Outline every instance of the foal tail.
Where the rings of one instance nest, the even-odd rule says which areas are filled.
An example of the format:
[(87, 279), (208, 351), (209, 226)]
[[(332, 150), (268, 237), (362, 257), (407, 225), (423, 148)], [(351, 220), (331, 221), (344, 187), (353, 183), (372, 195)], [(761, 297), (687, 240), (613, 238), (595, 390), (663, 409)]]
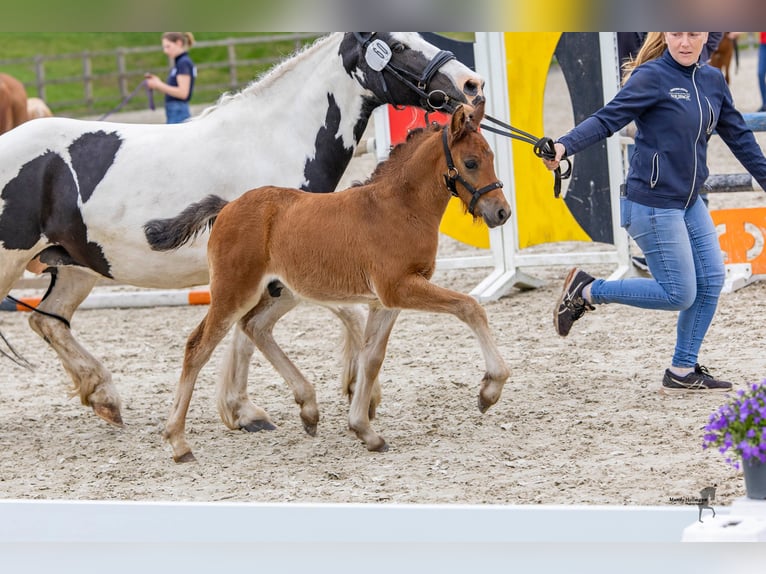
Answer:
[(211, 228), (219, 212), (228, 202), (217, 195), (210, 195), (199, 202), (191, 204), (174, 218), (149, 220), (144, 226), (145, 236), (152, 250), (159, 251), (169, 251), (179, 248), (195, 238), (206, 228)]

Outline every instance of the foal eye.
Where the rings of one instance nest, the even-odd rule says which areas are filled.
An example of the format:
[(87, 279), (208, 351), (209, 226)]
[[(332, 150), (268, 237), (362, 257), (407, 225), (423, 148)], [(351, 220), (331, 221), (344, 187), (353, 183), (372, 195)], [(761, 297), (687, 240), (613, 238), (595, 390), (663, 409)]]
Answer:
[(403, 53), (406, 49), (406, 47), (403, 43), (397, 42), (391, 46), (391, 48), (394, 53), (399, 54)]
[(478, 163), (477, 161), (473, 159), (469, 159), (464, 162), (465, 167), (470, 170), (476, 169), (478, 167)]

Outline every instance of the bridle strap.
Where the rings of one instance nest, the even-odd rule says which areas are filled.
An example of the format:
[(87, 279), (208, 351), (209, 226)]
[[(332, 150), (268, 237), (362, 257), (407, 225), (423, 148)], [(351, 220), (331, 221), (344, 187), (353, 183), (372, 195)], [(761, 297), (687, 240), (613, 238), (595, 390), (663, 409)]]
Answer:
[[(455, 110), (455, 106), (450, 101), (449, 96), (441, 90), (434, 90), (427, 93), (428, 85), (433, 77), (443, 65), (455, 58), (452, 52), (441, 49), (430, 61), (419, 77), (408, 70), (396, 67), (389, 61), (380, 72), (381, 79), (388, 103), (396, 108), (390, 96), (383, 72), (387, 71), (403, 84), (408, 87), (421, 97), (421, 103), (423, 107), (431, 111), (438, 111), (442, 110), (452, 114)], [(372, 41), (374, 33), (365, 38), (361, 33), (353, 32), (361, 47), (363, 53)]]
[(463, 178), (455, 166), (448, 143), (448, 125), (445, 125), (442, 131), (442, 141), (448, 169), (447, 173), (444, 176), (446, 186), (453, 196), (458, 197), (456, 182), (459, 182), (473, 195), (468, 207), (468, 211), (473, 217), (475, 207), (479, 199), (485, 194), (495, 189), (502, 188), (503, 184), (499, 180), (485, 186), (477, 190), (477, 189)]

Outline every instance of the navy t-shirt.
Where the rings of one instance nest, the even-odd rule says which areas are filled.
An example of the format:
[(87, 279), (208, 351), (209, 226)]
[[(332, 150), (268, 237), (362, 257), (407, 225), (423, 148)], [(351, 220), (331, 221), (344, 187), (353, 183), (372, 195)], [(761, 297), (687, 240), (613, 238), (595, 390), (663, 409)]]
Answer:
[(196, 74), (196, 68), (193, 63), (187, 52), (185, 52), (176, 57), (174, 66), (171, 70), (166, 83), (171, 86), (178, 86), (177, 75), (188, 75), (191, 79), (189, 93), (186, 99), (181, 99), (165, 94), (165, 101), (181, 101), (188, 102), (192, 96)]

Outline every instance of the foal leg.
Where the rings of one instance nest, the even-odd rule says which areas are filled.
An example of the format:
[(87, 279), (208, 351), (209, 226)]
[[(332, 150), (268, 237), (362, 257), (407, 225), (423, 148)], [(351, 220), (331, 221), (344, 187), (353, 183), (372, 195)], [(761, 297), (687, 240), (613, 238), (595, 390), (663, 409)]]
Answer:
[(400, 312), (400, 309), (388, 309), (376, 304), (371, 304), (365, 329), (365, 343), (362, 349), (359, 362), (356, 388), (351, 401), (349, 416), (349, 427), (365, 444), (368, 450), (382, 452), (386, 451), (388, 447), (384, 439), (371, 428), (369, 414), (371, 397), (385, 356), (387, 344), (394, 324)]
[[(283, 378), (293, 392), (296, 403), (300, 406), (300, 414), (305, 432), (315, 437), (319, 414), (314, 387), (302, 374), (277, 344), (273, 336), (273, 328), (277, 321), (300, 302), (289, 290), (283, 288), (279, 297), (272, 297), (265, 293), (257, 305), (240, 320), (239, 326)], [(247, 371), (249, 359), (252, 354), (252, 347), (244, 343), (238, 329), (227, 359), (224, 377), (220, 380), (217, 394), (219, 412), (225, 424), (231, 428), (242, 428), (252, 432), (264, 429), (271, 430), (275, 427), (265, 411), (251, 402), (247, 396)], [(237, 353), (243, 350), (250, 352), (246, 357)]]
[(244, 332), (242, 324), (239, 322), (233, 333), (232, 341), (227, 350), (221, 374), (217, 382), (216, 398), (218, 411), (222, 420), (227, 427), (234, 430), (241, 429), (251, 432), (256, 432), (262, 430), (274, 430), (276, 427), (266, 411), (249, 399), (247, 392), (247, 385), (249, 362), (255, 349), (252, 339)]
[(186, 344), (183, 367), (170, 414), (165, 426), (163, 436), (171, 445), (175, 462), (190, 462), (196, 460), (188, 443), (185, 436), (185, 422), (192, 394), (199, 372), (210, 358), (215, 348), (225, 336), (233, 323), (235, 317), (230, 312), (220, 313), (217, 308), (211, 305), (209, 312), (189, 337)]
[[(30, 316), (29, 323), (32, 329), (54, 349), (74, 384), (74, 394), (79, 396), (82, 404), (91, 407), (96, 414), (106, 421), (117, 426), (123, 426), (120, 409), (121, 403), (119, 395), (112, 381), (111, 373), (101, 363), (79, 344), (72, 334), (71, 329), (58, 319), (33, 312)], [(92, 273), (75, 267), (58, 267), (55, 282), (46, 299), (39, 304), (38, 309), (60, 316), (69, 321), (77, 308), (91, 291), (99, 278)]]
[[(365, 320), (364, 311), (362, 305), (346, 306), (324, 305), (330, 310), (341, 320), (346, 329), (344, 341), (343, 358), (342, 388), (343, 394), (347, 396), (350, 403), (353, 397), (357, 378), (359, 356), (364, 340), (364, 328)], [(370, 420), (376, 417), (376, 410), (381, 401), (382, 394), (377, 376), (373, 382), (369, 411)]]
[(468, 325), (478, 338), (486, 365), (486, 371), (482, 380), (478, 401), (479, 410), (483, 413), (499, 399), (503, 387), (511, 372), (502, 357), (489, 329), (486, 313), (481, 305), (470, 296), (437, 286), (421, 276), (413, 275), (399, 281), (388, 289), (381, 299), (388, 306), (434, 312), (450, 313)]

